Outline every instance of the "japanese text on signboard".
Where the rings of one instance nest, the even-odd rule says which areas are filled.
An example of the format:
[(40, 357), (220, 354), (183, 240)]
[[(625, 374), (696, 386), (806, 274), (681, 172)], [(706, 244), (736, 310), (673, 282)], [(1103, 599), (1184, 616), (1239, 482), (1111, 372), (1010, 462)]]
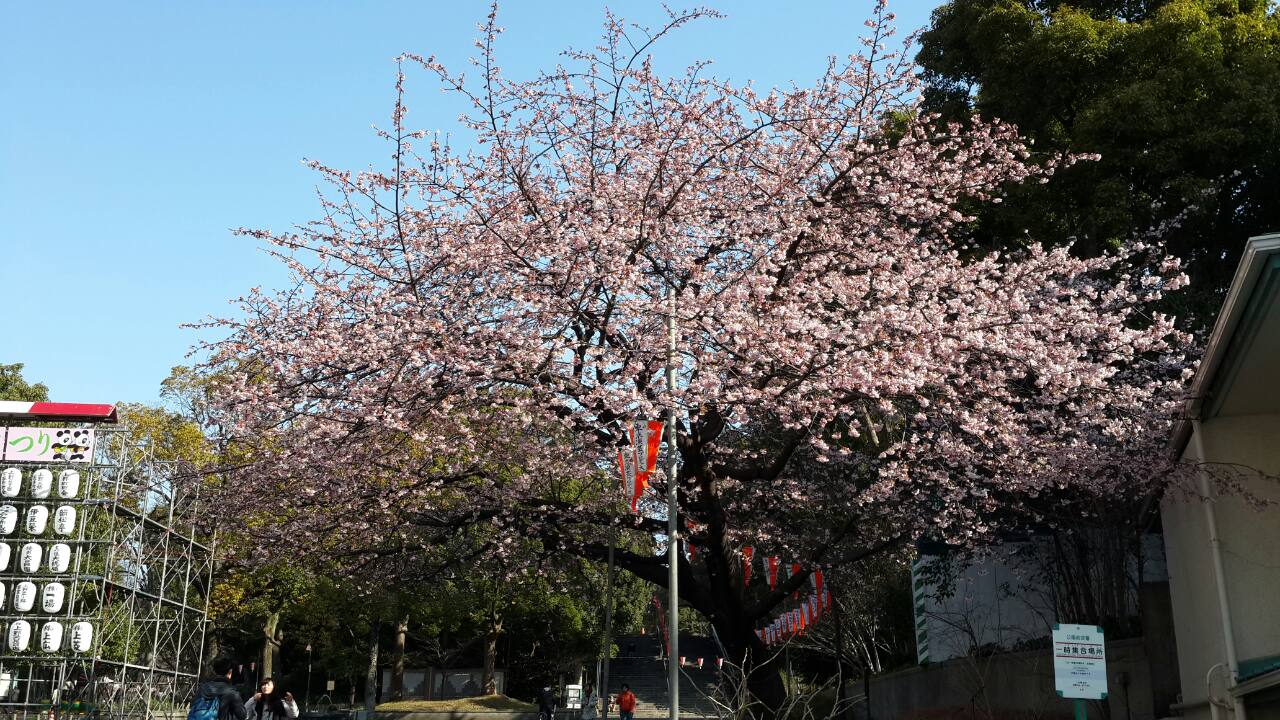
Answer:
[(0, 462), (72, 463), (92, 463), (95, 430), (78, 428), (18, 427), (0, 428)]

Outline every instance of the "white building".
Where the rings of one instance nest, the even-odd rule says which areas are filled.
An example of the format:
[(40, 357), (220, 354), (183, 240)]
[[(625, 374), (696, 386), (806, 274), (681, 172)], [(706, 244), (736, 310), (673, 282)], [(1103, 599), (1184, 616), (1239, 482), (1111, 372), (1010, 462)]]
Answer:
[[(1204, 463), (1196, 490), (1205, 501), (1167, 496), (1161, 507), (1183, 701), (1174, 708), (1187, 718), (1280, 719), (1280, 506), (1258, 508), (1249, 498), (1280, 503), (1280, 447), (1280, 234), (1250, 240), (1207, 346), (1187, 404), (1186, 418), (1175, 432), (1172, 450), (1186, 461)], [(1225, 491), (1214, 479), (1233, 474), (1244, 491)]]

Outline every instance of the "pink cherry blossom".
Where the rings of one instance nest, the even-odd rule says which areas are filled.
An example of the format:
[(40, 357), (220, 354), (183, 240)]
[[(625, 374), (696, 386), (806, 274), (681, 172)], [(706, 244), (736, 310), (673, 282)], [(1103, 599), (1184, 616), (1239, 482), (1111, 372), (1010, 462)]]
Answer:
[[(963, 246), (962, 202), (998, 201), (1007, 184), (1038, 180), (1079, 158), (1034, 156), (1012, 127), (992, 119), (951, 126), (916, 111), (916, 73), (906, 48), (887, 50), (893, 33), (881, 5), (862, 53), (836, 60), (810, 85), (764, 92), (719, 80), (705, 63), (669, 78), (653, 71), (653, 43), (709, 11), (674, 14), (657, 30), (637, 29), (610, 15), (599, 47), (566, 53), (565, 65), (526, 81), (499, 72), (492, 15), (479, 42), (478, 77), (464, 79), (430, 58), (404, 55), (387, 140), (392, 153), (388, 169), (353, 172), (311, 163), (328, 184), (318, 218), (287, 232), (242, 231), (269, 244), (295, 280), (286, 290), (249, 292), (235, 317), (210, 321), (226, 338), (209, 344), (207, 370), (220, 376), (219, 425), (248, 459), (223, 487), (228, 511), (243, 518), (269, 507), (269, 521), (249, 521), (262, 552), (365, 568), (453, 549), (468, 562), (528, 563), (531, 558), (602, 557), (611, 523), (622, 528), (627, 548), (649, 548), (666, 523), (654, 502), (638, 517), (624, 512), (615, 461), (626, 423), (679, 407), (680, 510), (693, 524), (698, 561), (682, 569), (681, 597), (712, 621), (731, 652), (763, 652), (754, 629), (807, 580), (808, 567), (844, 564), (924, 534), (952, 542), (975, 542), (991, 531), (997, 511), (1042, 515), (1038, 498), (1135, 492), (1153, 487), (1167, 469), (1162, 444), (1183, 379), (1188, 338), (1152, 307), (1185, 279), (1158, 247), (1137, 242), (1091, 260), (1034, 244), (1019, 253), (990, 253)], [(473, 151), (451, 146), (441, 135), (408, 130), (406, 71), (418, 69), (471, 103), (462, 123), (476, 141)], [(740, 589), (737, 547), (802, 561), (807, 569), (770, 592)], [(678, 390), (668, 394), (663, 379), (668, 287), (678, 295)], [(621, 550), (620, 567), (664, 585), (665, 559), (649, 550)]]

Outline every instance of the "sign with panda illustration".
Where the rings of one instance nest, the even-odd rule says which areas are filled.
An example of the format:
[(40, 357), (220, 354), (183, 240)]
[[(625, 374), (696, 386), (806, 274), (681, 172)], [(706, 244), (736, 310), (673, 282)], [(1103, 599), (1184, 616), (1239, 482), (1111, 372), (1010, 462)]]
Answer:
[(33, 505), (28, 508), (25, 523), (25, 529), (28, 534), (37, 536), (43, 534), (47, 526), (49, 515), (48, 507), (41, 505)]
[(54, 463), (92, 463), (95, 434), (94, 429), (80, 428), (27, 427), (3, 427), (4, 442), (0, 449), (0, 454), (6, 462)]

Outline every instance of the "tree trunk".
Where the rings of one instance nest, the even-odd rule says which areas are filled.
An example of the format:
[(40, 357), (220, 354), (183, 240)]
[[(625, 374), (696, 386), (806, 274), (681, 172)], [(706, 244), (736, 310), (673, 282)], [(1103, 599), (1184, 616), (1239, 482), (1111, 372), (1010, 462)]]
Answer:
[(377, 698), (377, 682), (379, 643), (381, 624), (379, 619), (371, 621), (370, 628), (368, 665), (366, 673), (365, 682), (364, 709), (371, 712), (375, 709)]
[(407, 615), (397, 622), (393, 666), (391, 677), (390, 696), (392, 700), (400, 700), (404, 698), (405, 648), (409, 619)]
[[(788, 694), (782, 678), (781, 654), (770, 651), (759, 639), (750, 624), (745, 622), (734, 626), (727, 623), (716, 623), (716, 631), (730, 656), (729, 662), (741, 663), (741, 670), (745, 678), (745, 687), (750, 696), (744, 699), (748, 705), (756, 703), (763, 705), (767, 714), (784, 707)], [(734, 710), (747, 710), (743, 707)], [(756, 715), (748, 711), (747, 715)]]
[(280, 614), (276, 611), (267, 615), (262, 627), (262, 631), (264, 639), (261, 662), (261, 671), (260, 678), (275, 677), (275, 673), (279, 672), (281, 666), (279, 661), (280, 653), (280, 646), (283, 640), (283, 632), (279, 627)]
[(482, 684), (483, 694), (488, 695), (496, 695), (497, 691), (495, 673), (497, 642), (502, 629), (502, 619), (496, 607), (490, 609), (489, 622), (489, 627), (486, 634), (484, 649)]

